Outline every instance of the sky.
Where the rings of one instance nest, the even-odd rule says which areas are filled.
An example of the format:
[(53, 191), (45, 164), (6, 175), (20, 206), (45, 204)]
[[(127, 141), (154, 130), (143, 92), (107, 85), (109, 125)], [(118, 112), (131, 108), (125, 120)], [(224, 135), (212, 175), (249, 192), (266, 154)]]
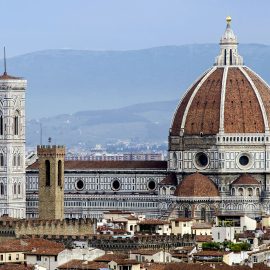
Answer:
[(162, 0), (56, 0), (38, 1), (34, 0), (0, 0), (0, 47), (6, 46), (8, 57), (35, 51), (49, 49), (61, 49), (65, 48), (72, 49), (101, 50), (127, 50), (169, 45), (178, 45), (196, 43), (217, 43), (225, 27), (225, 19), (228, 14), (232, 17), (232, 26), (241, 43), (257, 43), (270, 44), (270, 18), (269, 14), (270, 6), (270, 0)]

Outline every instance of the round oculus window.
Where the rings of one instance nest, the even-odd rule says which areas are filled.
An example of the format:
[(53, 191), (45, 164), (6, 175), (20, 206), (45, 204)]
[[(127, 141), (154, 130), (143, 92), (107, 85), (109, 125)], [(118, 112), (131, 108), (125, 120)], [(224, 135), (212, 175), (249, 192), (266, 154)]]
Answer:
[(112, 185), (112, 189), (116, 191), (119, 190), (121, 185), (120, 184), (120, 183), (118, 179), (114, 179), (112, 182), (111, 187)]
[(153, 180), (149, 180), (147, 184), (147, 188), (150, 190), (155, 190), (156, 188), (156, 182)]
[(195, 157), (195, 162), (197, 166), (203, 168), (207, 166), (209, 161), (209, 159), (206, 153), (202, 152), (200, 152), (196, 154)]
[(80, 179), (76, 181), (75, 186), (77, 190), (83, 190), (85, 185), (83, 180)]
[(240, 155), (239, 162), (241, 166), (247, 166), (249, 163), (250, 162), (250, 158), (246, 155), (242, 155), (241, 157)]

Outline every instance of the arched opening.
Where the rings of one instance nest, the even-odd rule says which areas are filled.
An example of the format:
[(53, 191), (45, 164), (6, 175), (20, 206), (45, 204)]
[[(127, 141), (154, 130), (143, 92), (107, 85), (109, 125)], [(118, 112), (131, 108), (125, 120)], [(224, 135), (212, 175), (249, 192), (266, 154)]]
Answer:
[(18, 187), (18, 195), (22, 194), (21, 193), (21, 184), (19, 182)]
[(17, 159), (17, 166), (21, 166), (21, 159), (20, 154), (18, 154)]
[(185, 218), (189, 218), (189, 209), (186, 207), (184, 210), (184, 216)]
[(252, 188), (248, 188), (248, 196), (253, 196), (253, 189)]
[(16, 195), (17, 191), (17, 185), (18, 184), (14, 183), (13, 190), (13, 194)]
[(13, 157), (13, 165), (15, 168), (16, 164), (16, 154), (14, 154)]
[(170, 195), (174, 195), (175, 189), (176, 188), (172, 187), (170, 189)]
[(50, 161), (48, 160), (46, 160), (45, 163), (46, 180), (46, 181), (45, 185), (48, 186), (50, 186)]
[(0, 113), (0, 135), (3, 135), (4, 130), (3, 125), (3, 115), (1, 110)]
[(130, 225), (130, 231), (133, 231), (133, 225)]
[(239, 188), (238, 190), (238, 194), (241, 196), (245, 195), (244, 194), (244, 192), (243, 188)]
[(4, 154), (2, 153), (0, 153), (0, 166), (3, 167), (4, 165)]
[(206, 209), (205, 208), (201, 208), (201, 220), (206, 221)]
[(58, 162), (58, 186), (62, 186), (62, 162), (60, 159)]
[(260, 189), (258, 188), (256, 188), (256, 196), (260, 196)]
[(172, 165), (173, 163), (173, 169), (176, 169), (177, 167), (177, 156), (175, 152), (173, 154), (173, 160)]
[(166, 195), (166, 188), (164, 186), (162, 189), (162, 195)]
[(225, 48), (224, 53), (224, 65), (226, 65), (226, 55), (227, 53)]
[(4, 195), (4, 184), (2, 182), (0, 185), (0, 195)]
[(235, 188), (232, 188), (231, 192), (232, 196), (235, 196)]
[(15, 112), (14, 121), (14, 135), (18, 135), (19, 133), (19, 111), (17, 111)]
[(230, 65), (232, 65), (232, 49), (230, 49)]

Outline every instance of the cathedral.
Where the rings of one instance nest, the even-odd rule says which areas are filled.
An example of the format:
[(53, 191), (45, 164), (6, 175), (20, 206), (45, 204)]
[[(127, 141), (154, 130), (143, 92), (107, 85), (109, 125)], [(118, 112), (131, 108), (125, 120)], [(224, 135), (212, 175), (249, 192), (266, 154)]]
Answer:
[[(186, 91), (174, 113), (168, 137), (168, 161), (82, 161), (64, 160), (64, 153), (61, 154), (61, 167), (64, 173), (64, 217), (69, 218), (102, 218), (104, 212), (110, 210), (129, 211), (145, 215), (149, 218), (167, 218), (171, 216), (190, 217), (210, 221), (218, 214), (245, 214), (254, 218), (270, 212), (270, 135), (269, 131), (270, 117), (270, 88), (262, 78), (244, 64), (243, 59), (238, 52), (238, 40), (231, 27), (231, 18), (227, 16), (227, 25), (220, 41), (220, 51), (212, 67), (205, 71)], [(46, 205), (46, 191), (39, 186), (40, 169), (38, 161), (27, 167), (25, 172), (24, 163), (25, 129), (24, 108), (24, 94), (26, 81), (19, 78), (14, 78), (5, 74), (0, 77), (1, 109), (0, 114), (1, 170), (0, 175), (1, 211), (15, 217), (35, 218), (39, 216), (39, 201)], [(56, 158), (53, 153), (54, 146), (43, 147), (41, 158), (59, 175)]]

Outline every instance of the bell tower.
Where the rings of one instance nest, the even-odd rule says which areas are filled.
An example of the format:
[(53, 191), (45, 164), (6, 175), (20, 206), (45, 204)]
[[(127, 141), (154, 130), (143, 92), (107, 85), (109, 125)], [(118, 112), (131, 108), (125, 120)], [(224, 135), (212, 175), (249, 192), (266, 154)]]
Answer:
[(6, 214), (15, 218), (25, 218), (26, 212), (25, 171), (25, 93), (27, 82), (25, 79), (8, 75), (6, 68), (6, 64), (5, 49), (4, 51), (4, 73), (0, 77), (0, 216)]
[(38, 160), (39, 164), (39, 219), (64, 219), (64, 168), (65, 148), (64, 146), (48, 145), (42, 145), (37, 147)]

